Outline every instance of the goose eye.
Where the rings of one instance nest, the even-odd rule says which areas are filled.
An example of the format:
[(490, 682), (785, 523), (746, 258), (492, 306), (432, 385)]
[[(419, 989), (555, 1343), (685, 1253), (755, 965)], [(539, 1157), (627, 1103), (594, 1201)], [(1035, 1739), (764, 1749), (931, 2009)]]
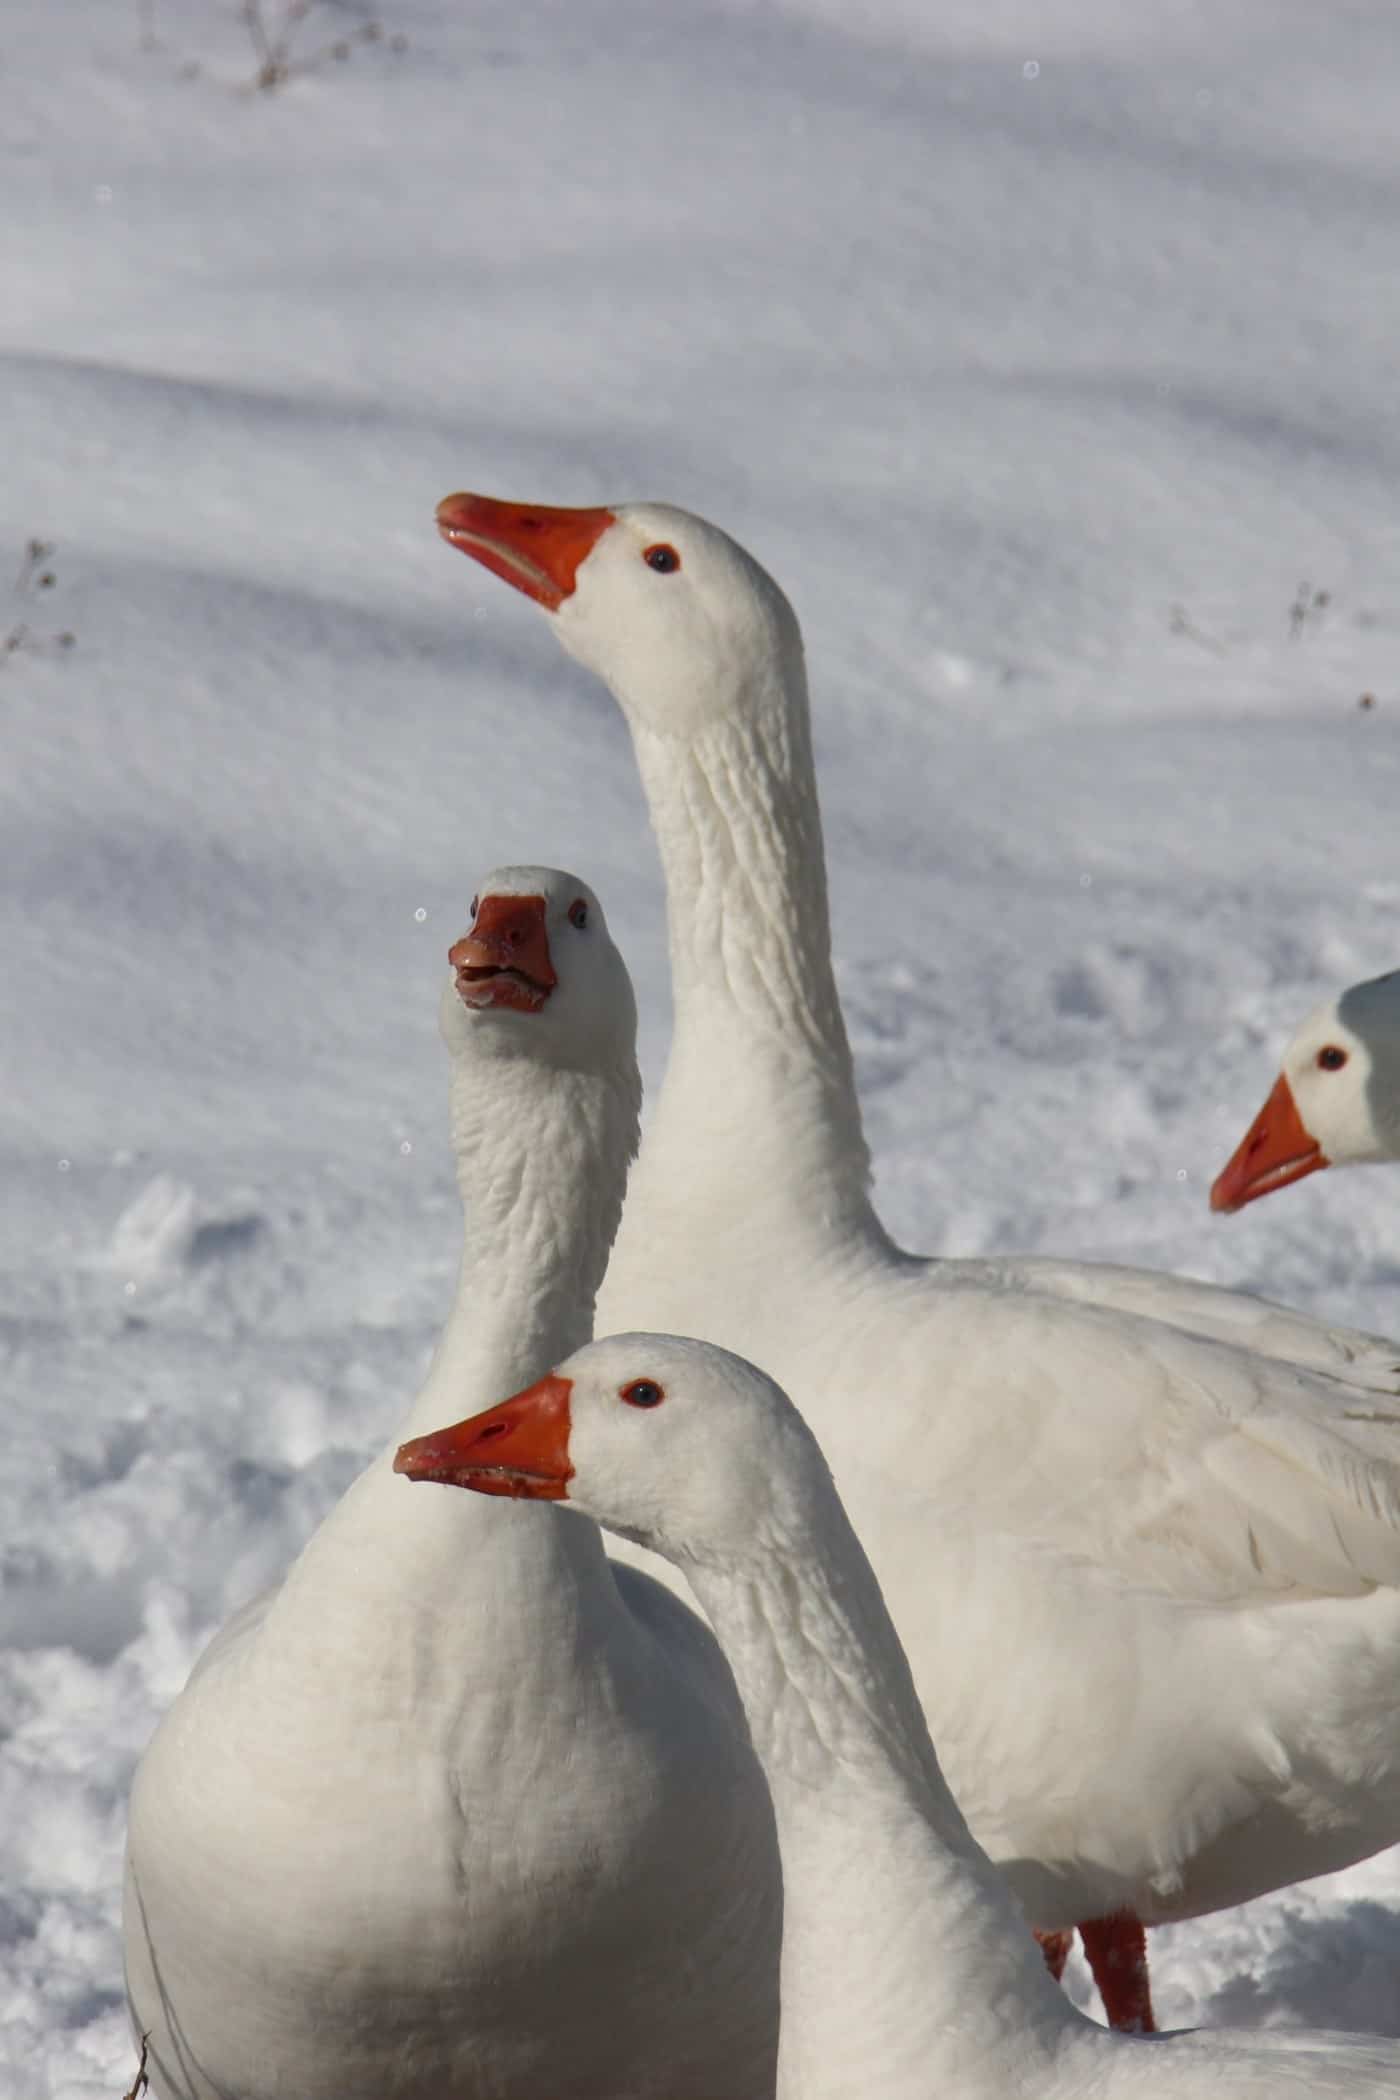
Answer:
[(1339, 1070), (1348, 1063), (1348, 1051), (1336, 1045), (1326, 1045), (1317, 1053), (1316, 1063), (1319, 1068), (1329, 1071)]
[(679, 555), (674, 547), (666, 543), (655, 543), (644, 550), (643, 558), (652, 569), (660, 573), (671, 573), (680, 569), (681, 563)]
[(570, 906), (567, 914), (569, 921), (574, 927), (581, 929), (586, 926), (588, 918), (587, 903), (581, 898), (575, 900)]
[(633, 1380), (619, 1390), (619, 1397), (628, 1404), (640, 1408), (651, 1408), (660, 1404), (665, 1398), (664, 1390), (657, 1382), (645, 1378)]

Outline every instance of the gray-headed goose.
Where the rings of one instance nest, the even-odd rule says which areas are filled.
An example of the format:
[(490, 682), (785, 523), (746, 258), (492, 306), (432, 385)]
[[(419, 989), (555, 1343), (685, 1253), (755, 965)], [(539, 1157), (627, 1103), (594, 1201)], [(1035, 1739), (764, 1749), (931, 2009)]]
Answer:
[(1261, 1111), (1211, 1189), (1211, 1208), (1230, 1212), (1325, 1167), (1400, 1161), (1400, 970), (1358, 984), (1318, 1006), (1299, 1027), (1285, 1051), (1278, 1078)]

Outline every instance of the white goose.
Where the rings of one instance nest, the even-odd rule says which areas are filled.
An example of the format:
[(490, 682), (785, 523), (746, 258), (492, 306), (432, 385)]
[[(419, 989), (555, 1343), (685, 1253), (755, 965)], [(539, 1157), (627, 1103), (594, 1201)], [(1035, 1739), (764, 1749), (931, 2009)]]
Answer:
[(1358, 984), (1316, 1008), (1300, 1026), (1285, 1051), (1279, 1076), (1261, 1111), (1211, 1189), (1211, 1208), (1229, 1212), (1328, 1166), (1400, 1161), (1400, 970)]
[[(391, 1443), (323, 1523), (279, 1588), (232, 1622), (205, 1654), (144, 1755), (132, 1793), (124, 1937), (134, 2028), (150, 2035), (150, 2079), (163, 2100), (641, 2100), (769, 2094), (773, 2075), (780, 1888), (771, 1806), (728, 1669), (708, 1629), (668, 1591), (607, 1559), (596, 1527), (568, 1513), (539, 1516), (452, 1496), (430, 1505), (393, 1476)], [(528, 1376), (586, 1338), (635, 1143), (639, 1101), (632, 988), (591, 890), (570, 875), (533, 868), (499, 870), (484, 883), (472, 933), (456, 945), (441, 1020), (452, 1059), (452, 1126), (468, 1220), (458, 1295), (409, 1429)]]
[[(958, 1799), (975, 1832), (1047, 1935), (1077, 1924), (1115, 2024), (1150, 2025), (1140, 1926), (1206, 1912), (1363, 1857), (1400, 1836), (1400, 1345), (1328, 1327), (1250, 1296), (1145, 1271), (1030, 1259), (921, 1261), (893, 1246), (868, 1200), (868, 1160), (830, 957), (825, 881), (799, 625), (782, 592), (749, 555), (715, 527), (664, 505), (561, 512), (459, 494), (439, 507), (442, 535), (543, 605), (562, 644), (609, 683), (629, 722), (666, 873), (675, 1000), (672, 1054), (599, 1305), (604, 1327), (652, 1324), (713, 1339), (763, 1363), (803, 1397), (878, 1567)], [(951, 1615), (925, 1577), (928, 1534), (950, 1508), (968, 1514), (961, 1608)], [(982, 1543), (988, 1518), (1019, 1550)]]
[[(530, 1497), (559, 1498), (676, 1562), (703, 1603), (734, 1670), (777, 1811), (785, 1894), (778, 2077), (779, 2100), (1012, 2100), (1364, 2100), (1389, 2100), (1400, 2087), (1400, 2043), (1339, 2035), (1187, 2032), (1145, 2040), (1107, 2033), (1077, 2013), (1051, 1982), (1007, 1890), (974, 1840), (943, 1778), (896, 1629), (812, 1434), (779, 1387), (748, 1363), (708, 1344), (635, 1333), (590, 1344), (534, 1385), (472, 1419), (409, 1442), (395, 1463), (413, 1478)], [(957, 1570), (936, 1540), (931, 1578), (953, 1578), (942, 1608), (957, 1615)]]

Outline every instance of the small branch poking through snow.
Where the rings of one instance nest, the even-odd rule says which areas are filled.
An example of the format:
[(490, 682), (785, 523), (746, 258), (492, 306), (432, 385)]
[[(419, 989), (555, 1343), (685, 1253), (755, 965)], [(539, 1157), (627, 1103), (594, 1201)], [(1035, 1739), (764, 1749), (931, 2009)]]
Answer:
[(260, 62), (257, 83), (258, 87), (270, 90), (276, 87), (286, 76), (285, 60), (289, 39), (285, 33), (292, 18), (290, 12), (284, 25), (284, 36), (275, 47), (265, 25), (259, 0), (243, 0), (242, 17)]
[[(381, 24), (373, 20), (359, 24), (354, 30), (294, 61), (291, 52), (301, 26), (321, 0), (287, 0), (278, 29), (270, 29), (264, 14), (263, 0), (242, 0), (241, 14), (259, 63), (253, 84), (258, 91), (273, 93), (294, 74), (309, 71), (328, 60), (345, 61), (356, 45), (381, 42), (385, 39)], [(399, 35), (388, 40), (392, 51), (403, 51), (407, 41)]]
[(1224, 645), (1195, 625), (1188, 616), (1184, 607), (1176, 603), (1170, 608), (1169, 628), (1172, 633), (1188, 639), (1210, 652), (1222, 657), (1227, 653)]
[(52, 571), (45, 566), (54, 551), (54, 544), (32, 537), (26, 544), (25, 556), (15, 580), (14, 588), (17, 595), (27, 595), (33, 588), (48, 589), (54, 586), (56, 579)]
[[(274, 93), (296, 76), (307, 74), (329, 63), (348, 61), (358, 47), (377, 45), (398, 56), (408, 49), (408, 38), (402, 33), (387, 34), (380, 21), (359, 19), (335, 37), (304, 52), (293, 51), (306, 20), (317, 10), (333, 7), (353, 16), (362, 16), (367, 0), (238, 0), (232, 16), (244, 26), (257, 64), (251, 78), (241, 77), (226, 83), (243, 93)], [(164, 52), (178, 63), (176, 77), (189, 82), (208, 72), (202, 59), (184, 58), (155, 31), (155, 0), (136, 0), (139, 29), (139, 49), (149, 54)]]
[(141, 2100), (141, 2096), (149, 2090), (149, 2082), (147, 2070), (149, 2033), (142, 2034), (140, 2045), (140, 2055), (135, 2077), (127, 2092), (122, 2096), (122, 2100)]
[(1314, 590), (1306, 580), (1299, 583), (1294, 600), (1289, 610), (1289, 638), (1296, 642), (1301, 638), (1309, 624), (1320, 624), (1331, 601), (1331, 593), (1324, 589)]
[[(32, 536), (26, 543), (24, 556), (12, 587), (14, 597), (26, 605), (39, 592), (52, 590), (57, 584), (56, 574), (48, 564), (55, 551), (53, 543)], [(51, 649), (66, 650), (73, 646), (76, 637), (68, 630), (52, 636), (36, 632), (26, 619), (18, 619), (0, 637), (0, 667), (18, 652), (43, 653)]]

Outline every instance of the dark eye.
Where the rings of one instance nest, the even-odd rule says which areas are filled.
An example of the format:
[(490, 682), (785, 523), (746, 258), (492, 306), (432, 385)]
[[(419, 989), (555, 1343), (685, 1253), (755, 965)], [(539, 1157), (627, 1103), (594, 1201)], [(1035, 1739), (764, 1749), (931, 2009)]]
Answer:
[(1339, 1070), (1348, 1063), (1348, 1053), (1345, 1049), (1335, 1045), (1323, 1046), (1317, 1055), (1316, 1062), (1319, 1068), (1329, 1071)]
[(587, 925), (588, 913), (586, 901), (580, 898), (575, 900), (570, 906), (567, 915), (570, 923), (575, 927), (581, 929)]
[(674, 547), (666, 543), (656, 543), (644, 550), (643, 558), (652, 569), (660, 573), (671, 573), (679, 570), (681, 563), (679, 554)]
[(665, 1398), (664, 1390), (657, 1382), (645, 1378), (634, 1380), (620, 1389), (619, 1396), (627, 1404), (641, 1408), (651, 1408), (660, 1404)]
[(471, 902), (469, 915), (474, 920), (477, 915), (479, 908), (479, 896), (474, 896)]

